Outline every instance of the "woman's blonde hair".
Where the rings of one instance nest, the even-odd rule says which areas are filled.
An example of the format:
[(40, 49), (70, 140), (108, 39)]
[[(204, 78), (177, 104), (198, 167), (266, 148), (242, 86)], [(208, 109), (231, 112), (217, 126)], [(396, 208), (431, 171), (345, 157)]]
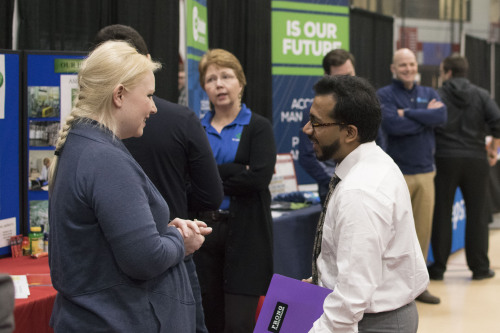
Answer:
[(62, 126), (56, 145), (55, 157), (51, 164), (50, 171), (51, 186), (54, 181), (58, 162), (58, 158), (64, 146), (68, 134), (74, 123), (87, 119), (92, 119), (97, 121), (103, 126), (116, 133), (117, 125), (112, 113), (113, 92), (116, 87), (121, 84), (127, 89), (132, 89), (141, 81), (148, 72), (154, 72), (161, 68), (160, 64), (139, 53), (129, 43), (122, 41), (107, 41), (98, 46), (95, 50), (91, 52), (81, 65), (78, 75), (79, 90), (76, 104)]
[(241, 64), (237, 58), (231, 53), (223, 49), (210, 49), (203, 55), (199, 63), (198, 70), (199, 68), (199, 78), (201, 87), (204, 89), (205, 83), (206, 71), (210, 65), (214, 65), (218, 67), (222, 67), (231, 68), (234, 72), (239, 82), (242, 87), (241, 96), (243, 92), (246, 85), (246, 78)]

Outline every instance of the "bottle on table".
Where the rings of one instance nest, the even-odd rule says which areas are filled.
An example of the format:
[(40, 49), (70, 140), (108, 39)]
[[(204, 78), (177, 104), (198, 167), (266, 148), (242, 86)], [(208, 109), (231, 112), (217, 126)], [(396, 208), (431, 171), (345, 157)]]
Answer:
[(44, 243), (42, 229), (40, 226), (34, 226), (30, 228), (29, 238), (31, 249), (31, 254), (35, 254), (39, 253), (44, 252)]
[(31, 254), (31, 250), (29, 238), (28, 236), (24, 236), (23, 238), (22, 245), (22, 255), (24, 256), (28, 256)]

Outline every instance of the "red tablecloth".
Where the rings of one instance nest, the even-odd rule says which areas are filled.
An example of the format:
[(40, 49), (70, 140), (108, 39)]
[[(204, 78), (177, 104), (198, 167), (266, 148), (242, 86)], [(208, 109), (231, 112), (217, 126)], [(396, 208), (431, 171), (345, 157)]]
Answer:
[(50, 280), (50, 272), (47, 257), (36, 259), (27, 256), (25, 257), (0, 259), (0, 272), (12, 275), (27, 275), (30, 292), (30, 296), (26, 299), (16, 299), (14, 314), (16, 327), (14, 332), (23, 333), (28, 333), (32, 332), (36, 333), (53, 332), (49, 325), (50, 317), (57, 292), (52, 286)]

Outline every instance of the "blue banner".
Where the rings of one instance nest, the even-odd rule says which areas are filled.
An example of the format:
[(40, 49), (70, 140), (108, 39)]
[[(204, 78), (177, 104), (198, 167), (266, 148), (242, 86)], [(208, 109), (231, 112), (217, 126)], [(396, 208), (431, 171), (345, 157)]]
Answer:
[(322, 62), (324, 55), (333, 49), (341, 48), (349, 51), (349, 4), (347, 0), (309, 0), (281, 1), (273, 0), (271, 4), (272, 8), (272, 50), (273, 124), (278, 153), (291, 153), (294, 160), (298, 184), (316, 183), (298, 164), (299, 153), (298, 149), (303, 111), (309, 107), (312, 102), (314, 95), (312, 88), (315, 82), (323, 75)]
[(48, 179), (44, 178), (45, 161), (50, 162), (52, 160), (61, 123), (70, 112), (73, 104), (76, 100), (79, 86), (71, 81), (76, 81), (76, 74), (86, 54), (77, 52), (64, 52), (50, 51), (32, 52), (26, 51), (24, 61), (26, 80), (24, 88), (27, 121), (24, 125), (25, 133), (20, 134), (26, 136), (27, 146), (22, 148), (27, 150), (28, 156), (27, 164), (22, 167), (26, 167), (27, 179), (23, 180), (23, 185), (28, 187), (27, 205), (28, 221), (24, 221), (24, 233), (28, 233), (30, 226), (43, 226), (45, 232), (49, 232), (48, 217)]
[(187, 84), (188, 106), (192, 109), (202, 118), (206, 112), (210, 111), (210, 106), (208, 97), (199, 82), (199, 78), (198, 65), (203, 55), (208, 49), (207, 10), (206, 0), (186, 0), (186, 23), (187, 53), (187, 65), (186, 72)]
[[(451, 254), (465, 247), (465, 239), (466, 217), (466, 213), (465, 204), (461, 190), (459, 187), (456, 191), (454, 201), (452, 215), (452, 219), (450, 222), (452, 225), (452, 241)], [(434, 261), (432, 249), (432, 246), (430, 246), (428, 254), (427, 262), (430, 264)]]
[(0, 113), (0, 237), (2, 237), (2, 246), (0, 246), (0, 255), (5, 255), (10, 253), (10, 247), (9, 243), (10, 237), (20, 233), (20, 164), (19, 155), (20, 93), (20, 55), (15, 53), (4, 53), (0, 52), (0, 94), (3, 95), (0, 100), (2, 110)]

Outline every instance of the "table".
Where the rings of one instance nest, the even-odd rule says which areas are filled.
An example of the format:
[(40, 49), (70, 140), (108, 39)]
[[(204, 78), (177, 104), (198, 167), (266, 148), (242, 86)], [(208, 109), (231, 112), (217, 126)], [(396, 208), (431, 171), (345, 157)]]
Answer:
[[(321, 208), (319, 204), (299, 210), (286, 212), (281, 216), (273, 219), (274, 235), (274, 262), (275, 272), (290, 277), (300, 279), (311, 276), (312, 252), (316, 228)], [(54, 332), (49, 326), (50, 317), (57, 292), (52, 286), (46, 284), (37, 286), (30, 285), (30, 295), (28, 299), (16, 299), (14, 313), (16, 329), (13, 333), (40, 332)], [(27, 275), (30, 284), (30, 276), (50, 275), (50, 271), (47, 257), (38, 259), (26, 257), (0, 259), (0, 272), (7, 273), (11, 275)]]
[(49, 325), (50, 317), (57, 292), (50, 283), (50, 271), (47, 257), (37, 259), (33, 259), (28, 256), (23, 257), (0, 259), (0, 272), (12, 275), (27, 275), (29, 286), (30, 284), (30, 296), (26, 299), (16, 299), (14, 312), (15, 324), (15, 332), (22, 333), (35, 332), (40, 333), (49, 332), (53, 332)]
[[(321, 205), (314, 205), (303, 209), (287, 212), (280, 216), (273, 219), (274, 249), (274, 272), (286, 276), (297, 279), (311, 277), (312, 255), (315, 233), (321, 210)], [(54, 332), (48, 325), (55, 298), (56, 292), (51, 286), (30, 287), (31, 295), (28, 299), (18, 299), (15, 303), (15, 310), (16, 332)], [(8, 258), (0, 260), (0, 272), (5, 272), (14, 275), (37, 274), (49, 274), (48, 258), (34, 259), (27, 257), (20, 258)], [(466, 216), (462, 216), (458, 225), (458, 230), (463, 230)], [(463, 234), (458, 237), (454, 234), (454, 241), (463, 239)], [(456, 201), (463, 205), (463, 201), (459, 197)], [(464, 245), (458, 244), (458, 248)]]
[(312, 266), (312, 253), (317, 223), (318, 223), (321, 210), (321, 205), (312, 205), (312, 206), (294, 211), (286, 212), (281, 216), (273, 219), (274, 249), (274, 272), (289, 277), (297, 279), (307, 278), (311, 276)]
[[(298, 279), (306, 278), (311, 276), (312, 252), (316, 228), (321, 209), (321, 205), (314, 205), (306, 208), (294, 211), (286, 212), (281, 216), (273, 219), (274, 235), (274, 261), (275, 273)], [(28, 299), (16, 299), (14, 312), (16, 328), (15, 332), (54, 332), (49, 326), (49, 322), (56, 294), (56, 290), (51, 286), (30, 286), (31, 294)], [(13, 275), (20, 275), (37, 274), (49, 274), (48, 258), (33, 259), (29, 257), (0, 259), (0, 271)]]
[[(302, 279), (311, 276), (312, 264), (312, 252), (316, 228), (321, 210), (321, 205), (314, 205), (303, 209), (287, 212), (283, 215), (273, 219), (274, 247), (274, 272), (286, 276), (297, 279)], [(460, 189), (457, 189), (454, 201), (452, 219), (452, 243), (451, 254), (465, 247), (464, 246), (466, 218), (465, 205)], [(430, 265), (434, 260), (431, 246), (430, 246), (427, 261)]]

